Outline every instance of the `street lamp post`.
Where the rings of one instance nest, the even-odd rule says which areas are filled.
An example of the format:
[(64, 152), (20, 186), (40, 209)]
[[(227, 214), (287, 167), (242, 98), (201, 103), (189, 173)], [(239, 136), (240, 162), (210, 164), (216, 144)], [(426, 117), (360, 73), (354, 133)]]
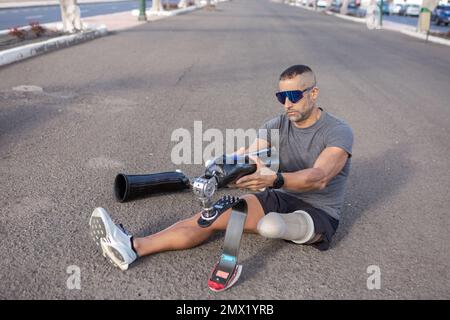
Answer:
[(146, 13), (146, 0), (140, 0), (140, 13), (139, 11), (138, 21), (145, 21), (147, 20)]
[(380, 3), (380, 27), (382, 27), (383, 17), (383, 10), (384, 0), (381, 0)]

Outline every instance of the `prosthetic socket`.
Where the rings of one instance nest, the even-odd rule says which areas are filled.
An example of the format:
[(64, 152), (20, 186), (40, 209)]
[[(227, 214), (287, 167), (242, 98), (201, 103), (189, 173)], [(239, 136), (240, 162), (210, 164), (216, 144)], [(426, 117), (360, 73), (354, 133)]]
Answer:
[(199, 221), (199, 225), (203, 227), (209, 226), (219, 215), (239, 201), (238, 197), (225, 197), (213, 204), (212, 201), (213, 196), (217, 189), (225, 187), (229, 184), (233, 183), (241, 177), (255, 172), (257, 167), (255, 163), (250, 159), (250, 155), (257, 156), (268, 166), (275, 164), (274, 159), (278, 159), (274, 154), (274, 149), (264, 149), (259, 151), (243, 155), (223, 155), (211, 161), (207, 162), (204, 175), (193, 179), (191, 184), (187, 177), (180, 171), (156, 173), (150, 174), (136, 175), (118, 174), (115, 179), (114, 188), (116, 199), (120, 202), (124, 202), (135, 199), (146, 197), (158, 193), (164, 193), (184, 190), (192, 187), (194, 193), (199, 199), (202, 206), (202, 217)]
[(258, 222), (257, 229), (260, 235), (268, 238), (272, 238), (290, 240), (296, 243), (301, 244), (308, 242), (314, 237), (314, 223), (310, 215), (306, 211), (298, 210), (291, 213), (283, 214), (272, 212), (269, 213)]
[(176, 171), (172, 172), (167, 172), (138, 175), (134, 175), (118, 174), (115, 179), (114, 186), (114, 191), (116, 199), (120, 202), (124, 202), (135, 199), (146, 197), (153, 194), (160, 193), (178, 191), (188, 189), (190, 188), (190, 180), (180, 171)]

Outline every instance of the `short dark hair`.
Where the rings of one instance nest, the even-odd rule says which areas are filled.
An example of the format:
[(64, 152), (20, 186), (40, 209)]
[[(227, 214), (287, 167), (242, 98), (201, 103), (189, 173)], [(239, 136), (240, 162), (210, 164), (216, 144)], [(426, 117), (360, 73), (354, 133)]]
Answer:
[(310, 72), (314, 74), (311, 68), (305, 65), (293, 65), (281, 73), (279, 81), (280, 80), (282, 80), (291, 79), (295, 77), (304, 73)]

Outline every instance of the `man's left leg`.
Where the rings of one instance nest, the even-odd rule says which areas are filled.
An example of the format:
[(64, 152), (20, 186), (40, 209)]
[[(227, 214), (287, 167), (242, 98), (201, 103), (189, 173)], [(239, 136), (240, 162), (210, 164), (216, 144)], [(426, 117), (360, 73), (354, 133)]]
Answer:
[[(155, 234), (140, 238), (133, 238), (114, 224), (109, 216), (104, 209), (98, 208), (93, 213), (90, 224), (91, 225), (92, 235), (101, 248), (104, 256), (110, 258), (108, 259), (123, 270), (127, 269), (129, 264), (134, 261), (137, 257), (172, 250), (179, 250), (191, 248), (199, 245), (207, 240), (211, 235), (217, 231), (226, 229), (231, 212), (231, 208), (226, 211), (210, 226), (206, 228), (199, 227), (197, 223), (200, 213), (198, 213), (192, 217), (178, 222), (167, 228)], [(248, 212), (244, 228), (246, 232), (257, 233), (257, 226), (260, 219), (264, 216), (264, 212), (259, 201), (255, 196), (250, 194), (240, 197), (247, 202)]]

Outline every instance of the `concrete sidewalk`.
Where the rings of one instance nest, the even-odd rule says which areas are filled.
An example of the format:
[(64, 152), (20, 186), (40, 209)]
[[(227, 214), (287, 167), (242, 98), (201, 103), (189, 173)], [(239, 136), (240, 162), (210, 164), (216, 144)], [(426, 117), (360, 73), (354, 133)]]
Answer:
[(130, 11), (125, 11), (127, 12), (123, 12), (105, 15), (100, 15), (91, 17), (83, 18), (82, 19), (83, 24), (89, 27), (105, 25), (108, 30), (115, 32), (131, 28), (150, 22), (162, 19), (165, 17), (151, 15), (147, 16), (148, 21), (138, 21), (137, 17), (133, 16)]
[[(152, 14), (149, 6), (146, 11), (147, 17), (147, 21), (138, 21), (137, 14), (138, 16), (138, 11), (136, 10), (110, 14), (94, 16), (90, 17), (82, 18), (82, 22), (88, 27), (96, 27), (104, 25), (110, 31), (118, 31), (127, 29), (135, 27), (146, 23), (155, 21), (177, 15), (186, 13), (203, 8), (206, 5), (202, 4), (198, 6), (191, 6), (186, 8), (182, 8), (174, 10), (169, 10), (163, 11), (158, 14)], [(222, 0), (221, 2), (226, 2)]]

